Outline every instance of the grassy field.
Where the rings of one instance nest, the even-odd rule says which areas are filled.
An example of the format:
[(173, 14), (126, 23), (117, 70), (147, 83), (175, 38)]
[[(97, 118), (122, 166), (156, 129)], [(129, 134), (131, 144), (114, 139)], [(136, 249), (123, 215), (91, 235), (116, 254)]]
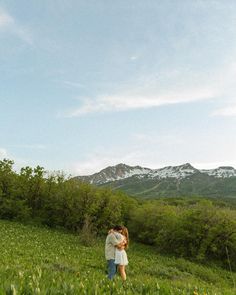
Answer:
[[(104, 248), (103, 241), (99, 241), (91, 247), (86, 247), (82, 245), (78, 236), (58, 231), (10, 222), (0, 220), (0, 294), (124, 294), (190, 294), (194, 295), (207, 294), (236, 294), (233, 284), (231, 273), (216, 267), (212, 268), (189, 262), (183, 259), (168, 258), (160, 255), (151, 247), (135, 244), (130, 247), (128, 254), (130, 263), (127, 270), (128, 280), (124, 286), (119, 277), (110, 283), (106, 278), (106, 264), (104, 260)], [(235, 272), (232, 277), (236, 280)]]

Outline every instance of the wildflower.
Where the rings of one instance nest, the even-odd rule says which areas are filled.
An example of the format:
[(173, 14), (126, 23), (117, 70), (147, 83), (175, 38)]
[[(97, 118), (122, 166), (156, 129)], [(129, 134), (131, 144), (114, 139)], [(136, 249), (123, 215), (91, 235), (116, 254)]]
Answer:
[(82, 288), (84, 288), (84, 285), (81, 281), (80, 286)]
[(40, 267), (37, 267), (38, 278), (39, 277), (40, 279), (42, 275), (42, 271)]
[(12, 295), (16, 295), (17, 293), (15, 286), (12, 284), (11, 285), (11, 290), (12, 294), (11, 292)]

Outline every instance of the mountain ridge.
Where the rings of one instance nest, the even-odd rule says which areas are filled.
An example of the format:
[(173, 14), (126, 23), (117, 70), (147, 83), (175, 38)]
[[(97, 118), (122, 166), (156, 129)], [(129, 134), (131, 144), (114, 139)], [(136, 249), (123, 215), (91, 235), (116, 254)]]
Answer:
[(137, 166), (130, 166), (124, 163), (120, 163), (113, 166), (109, 166), (97, 172), (90, 175), (80, 176), (76, 176), (75, 178), (80, 180), (99, 185), (114, 181), (120, 180), (135, 176), (140, 178), (144, 177), (151, 178), (175, 178), (179, 179), (188, 177), (196, 173), (202, 173), (211, 176), (219, 178), (223, 178), (232, 177), (236, 176), (236, 168), (229, 166), (219, 166), (218, 168), (210, 169), (198, 169), (194, 167), (189, 163), (185, 163), (181, 165), (173, 166), (166, 166), (162, 168), (154, 169), (149, 168), (136, 165)]
[(173, 197), (193, 196), (214, 197), (218, 197), (222, 198), (227, 197), (236, 197), (236, 169), (230, 166), (223, 166), (213, 169), (198, 169), (187, 163), (177, 166), (168, 166), (158, 169), (154, 169), (138, 166), (131, 166), (121, 163), (114, 166), (109, 166), (96, 173), (91, 175), (74, 177), (75, 180), (87, 182), (96, 186), (100, 186), (109, 187), (114, 190), (120, 190), (130, 195), (142, 198)]

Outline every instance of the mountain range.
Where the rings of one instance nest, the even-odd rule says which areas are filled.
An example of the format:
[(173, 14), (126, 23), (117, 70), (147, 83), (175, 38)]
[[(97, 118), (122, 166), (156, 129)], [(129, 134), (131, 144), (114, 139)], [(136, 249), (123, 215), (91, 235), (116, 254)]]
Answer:
[(158, 169), (152, 169), (139, 166), (131, 166), (124, 164), (119, 164), (115, 166), (110, 166), (94, 174), (86, 176), (77, 176), (75, 179), (98, 186), (108, 186), (115, 190), (119, 189), (131, 195), (148, 198), (162, 197), (191, 196), (201, 196), (232, 197), (236, 196), (236, 169), (229, 166), (224, 166), (213, 169), (197, 169), (187, 162), (186, 164), (176, 166), (169, 166)]

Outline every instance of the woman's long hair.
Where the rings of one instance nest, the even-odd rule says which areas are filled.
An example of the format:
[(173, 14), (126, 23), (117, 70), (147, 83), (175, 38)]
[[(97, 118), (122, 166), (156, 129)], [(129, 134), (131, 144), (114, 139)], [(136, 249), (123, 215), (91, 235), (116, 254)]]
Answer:
[(121, 233), (124, 237), (125, 235), (126, 240), (125, 249), (128, 249), (129, 243), (129, 236), (128, 229), (124, 226), (122, 226), (122, 230)]

